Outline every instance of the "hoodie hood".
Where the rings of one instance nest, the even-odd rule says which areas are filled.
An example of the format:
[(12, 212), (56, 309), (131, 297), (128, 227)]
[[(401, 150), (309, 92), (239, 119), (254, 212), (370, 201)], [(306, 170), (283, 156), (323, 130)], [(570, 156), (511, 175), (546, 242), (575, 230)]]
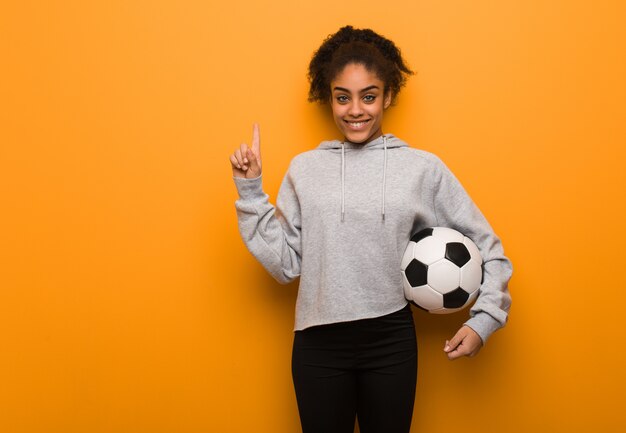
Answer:
[(345, 151), (362, 151), (383, 149), (383, 157), (381, 161), (382, 167), (382, 181), (381, 204), (381, 215), (383, 222), (385, 219), (385, 204), (386, 182), (387, 156), (387, 149), (391, 148), (408, 147), (407, 144), (391, 134), (384, 134), (379, 137), (365, 144), (359, 144), (346, 141), (332, 140), (328, 141), (324, 141), (319, 145), (317, 149), (341, 153), (341, 221), (344, 222), (345, 212)]

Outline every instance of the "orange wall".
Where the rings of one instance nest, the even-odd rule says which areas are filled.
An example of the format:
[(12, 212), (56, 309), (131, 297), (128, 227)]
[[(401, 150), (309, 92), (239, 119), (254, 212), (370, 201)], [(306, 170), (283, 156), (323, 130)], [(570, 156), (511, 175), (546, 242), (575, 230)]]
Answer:
[(336, 134), (326, 111), (306, 102), (306, 68), (310, 56), (325, 36), (345, 24), (372, 28), (396, 41), (418, 74), (411, 78), (396, 107), (387, 112), (385, 128), (413, 145), (437, 153), (455, 172), (500, 235), (516, 269), (511, 285), (513, 305), (508, 326), (494, 335), (478, 357), (449, 362), (441, 350), (468, 312), (444, 317), (415, 312), (420, 348), (420, 368), (413, 431), (430, 432), (613, 432), (623, 425), (624, 353), (621, 331), (624, 296), (626, 148), (626, 9), (624, 1), (524, 0), (494, 1), (371, 1), (179, 2), (155, 1), (114, 1), (14, 2), (0, 11), (0, 431), (10, 433), (295, 432), (299, 427), (290, 374), (290, 354), (296, 285), (278, 286), (249, 254), (238, 235), (228, 154), (250, 137), (254, 120), (262, 126), (265, 190), (274, 198), (291, 157)]

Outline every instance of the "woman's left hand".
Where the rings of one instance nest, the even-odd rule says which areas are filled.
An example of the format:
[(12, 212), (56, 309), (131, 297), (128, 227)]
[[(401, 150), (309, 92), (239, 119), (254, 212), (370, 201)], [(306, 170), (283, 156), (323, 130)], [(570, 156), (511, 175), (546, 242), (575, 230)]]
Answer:
[(483, 344), (481, 337), (471, 328), (469, 326), (463, 325), (451, 340), (447, 340), (444, 349), (448, 356), (449, 360), (453, 360), (463, 356), (474, 357), (479, 351)]

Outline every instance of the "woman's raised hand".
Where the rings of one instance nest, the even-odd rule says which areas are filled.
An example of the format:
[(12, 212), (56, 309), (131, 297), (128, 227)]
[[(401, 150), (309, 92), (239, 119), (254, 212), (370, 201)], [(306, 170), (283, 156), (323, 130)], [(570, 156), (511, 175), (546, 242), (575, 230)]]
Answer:
[(251, 147), (249, 147), (244, 143), (230, 156), (230, 160), (232, 167), (234, 177), (247, 178), (255, 178), (261, 175), (260, 133), (259, 130), (259, 125), (255, 123), (253, 127), (253, 137)]

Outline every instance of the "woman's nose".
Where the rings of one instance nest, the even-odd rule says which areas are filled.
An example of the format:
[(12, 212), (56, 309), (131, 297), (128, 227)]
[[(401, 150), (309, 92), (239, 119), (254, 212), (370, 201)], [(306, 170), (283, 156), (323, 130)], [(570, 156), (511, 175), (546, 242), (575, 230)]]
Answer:
[(358, 100), (354, 100), (350, 105), (349, 110), (349, 114), (353, 117), (358, 117), (363, 114), (362, 106)]

